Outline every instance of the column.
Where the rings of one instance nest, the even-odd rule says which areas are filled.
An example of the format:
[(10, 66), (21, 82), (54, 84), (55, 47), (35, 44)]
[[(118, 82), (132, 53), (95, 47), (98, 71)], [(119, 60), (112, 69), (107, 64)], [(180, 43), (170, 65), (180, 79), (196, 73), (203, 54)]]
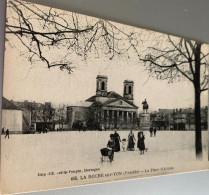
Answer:
[(109, 116), (110, 118), (109, 114), (109, 110), (106, 110), (106, 114), (107, 112), (106, 117), (106, 126), (109, 130), (110, 126), (110, 123), (109, 125), (110, 121), (110, 120)]
[(131, 128), (135, 127), (134, 126), (133, 113), (132, 111), (131, 114), (131, 120), (130, 118), (131, 122)]
[(102, 108), (101, 112), (101, 116), (100, 125), (101, 130), (104, 130), (105, 126), (104, 128), (104, 110)]
[(122, 111), (121, 116), (121, 127), (124, 128), (124, 111)]
[(111, 126), (113, 130), (114, 128), (114, 122), (115, 124), (114, 117), (115, 119), (114, 115), (114, 112), (116, 111), (112, 110), (112, 125)]
[(109, 110), (109, 127), (111, 130), (112, 126), (112, 110)]
[(129, 117), (128, 116), (129, 114), (127, 110), (126, 115), (126, 126), (128, 129), (129, 125), (128, 127), (129, 121)]
[(120, 122), (119, 111), (117, 111), (116, 110), (117, 114), (116, 117), (117, 115), (116, 120), (116, 127), (117, 129), (120, 125), (119, 126)]
[(137, 124), (137, 117), (136, 119), (137, 115), (136, 117), (136, 112), (133, 113), (133, 118), (134, 128), (136, 128)]

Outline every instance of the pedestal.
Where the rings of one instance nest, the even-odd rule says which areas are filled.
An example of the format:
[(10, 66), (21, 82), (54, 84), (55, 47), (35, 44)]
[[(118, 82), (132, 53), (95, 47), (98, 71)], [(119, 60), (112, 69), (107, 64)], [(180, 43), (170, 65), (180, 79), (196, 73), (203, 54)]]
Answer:
[(142, 113), (144, 114), (140, 114), (140, 126), (142, 129), (143, 130), (149, 130), (151, 125), (150, 118), (150, 114), (148, 113)]

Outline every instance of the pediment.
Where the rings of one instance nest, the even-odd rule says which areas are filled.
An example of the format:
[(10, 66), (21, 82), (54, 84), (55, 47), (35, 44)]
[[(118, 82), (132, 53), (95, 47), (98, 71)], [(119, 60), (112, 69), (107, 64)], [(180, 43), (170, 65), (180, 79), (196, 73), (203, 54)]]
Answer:
[(125, 108), (123, 107), (130, 108), (136, 108), (134, 106), (125, 101), (121, 99), (119, 100), (117, 100), (113, 102), (111, 102), (105, 105), (107, 106), (111, 106), (112, 108), (112, 106), (117, 107), (121, 107)]

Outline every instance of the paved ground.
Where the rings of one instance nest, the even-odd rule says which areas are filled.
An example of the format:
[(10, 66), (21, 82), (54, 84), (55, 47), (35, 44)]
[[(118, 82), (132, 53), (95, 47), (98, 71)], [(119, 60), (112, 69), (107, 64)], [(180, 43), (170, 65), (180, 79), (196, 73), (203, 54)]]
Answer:
[[(150, 137), (149, 132), (145, 132), (145, 143), (148, 150), (144, 155), (139, 155), (138, 148), (134, 151), (128, 151), (115, 153), (114, 161), (111, 163), (107, 161), (101, 162), (101, 158), (100, 149), (106, 146), (109, 139), (110, 131), (102, 132), (95, 131), (75, 132), (68, 132), (50, 132), (46, 134), (11, 135), (9, 139), (5, 139), (2, 135), (2, 173), (6, 188), (11, 190), (8, 192), (33, 190), (38, 188), (45, 189), (75, 185), (101, 181), (99, 179), (72, 181), (72, 177), (77, 175), (82, 175), (98, 173), (107, 173), (117, 171), (126, 171), (137, 170), (142, 173), (133, 176), (144, 176), (145, 169), (149, 170), (154, 169), (152, 174), (156, 174), (171, 173), (160, 170), (156, 170), (165, 167), (170, 168), (174, 168), (173, 172), (186, 171), (204, 168), (206, 165), (205, 161), (200, 161), (196, 160), (194, 145), (195, 141), (194, 137), (195, 131), (186, 132), (180, 131), (158, 131), (156, 137)], [(202, 132), (203, 152), (203, 159), (207, 159), (208, 137), (208, 132)], [(128, 131), (118, 131), (121, 138), (128, 138)], [(56, 175), (39, 176), (37, 174), (53, 172)], [(103, 179), (105, 180), (112, 180), (116, 178), (124, 178), (119, 176), (113, 177)], [(85, 173), (84, 169), (95, 169), (96, 167), (99, 170), (91, 170)], [(62, 171), (67, 171), (67, 174), (57, 174)], [(72, 173), (76, 170), (80, 170), (79, 174)], [(134, 131), (135, 136), (137, 139), (137, 131)], [(189, 162), (194, 162), (192, 166)], [(132, 176), (127, 174), (126, 177)]]

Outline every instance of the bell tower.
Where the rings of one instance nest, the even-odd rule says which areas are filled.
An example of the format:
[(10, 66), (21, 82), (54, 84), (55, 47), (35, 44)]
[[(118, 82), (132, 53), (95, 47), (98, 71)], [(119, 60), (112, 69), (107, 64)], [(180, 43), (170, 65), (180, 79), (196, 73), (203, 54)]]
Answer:
[(98, 75), (96, 79), (96, 95), (103, 96), (107, 96), (107, 80), (108, 80), (107, 76), (102, 75)]
[(124, 90), (123, 97), (132, 102), (133, 102), (134, 98), (133, 97), (133, 90), (134, 82), (131, 80), (125, 80), (124, 83)]

